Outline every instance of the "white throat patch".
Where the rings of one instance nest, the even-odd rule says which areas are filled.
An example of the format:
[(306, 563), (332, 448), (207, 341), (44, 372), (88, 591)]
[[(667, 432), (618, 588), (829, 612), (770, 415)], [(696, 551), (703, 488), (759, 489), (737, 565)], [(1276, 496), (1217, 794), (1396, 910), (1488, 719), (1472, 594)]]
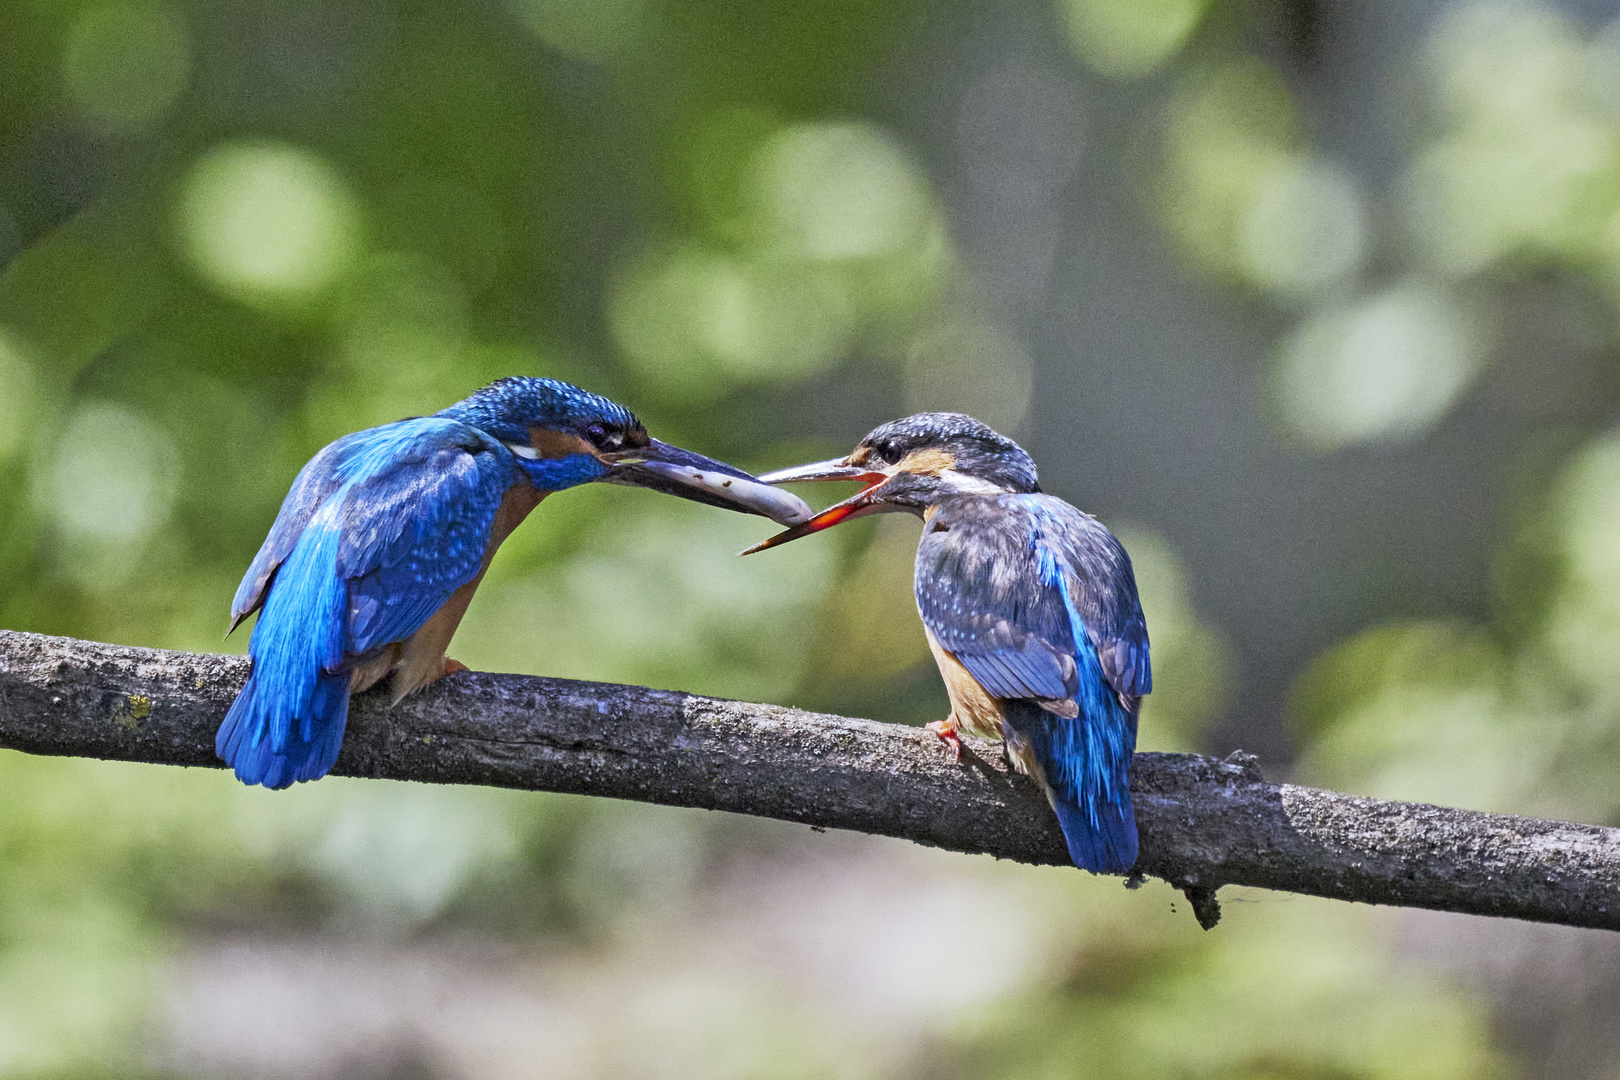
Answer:
[(939, 472), (938, 477), (947, 490), (954, 494), (979, 495), (984, 496), (1002, 494), (1006, 493), (1006, 488), (993, 482), (961, 473), (953, 469), (944, 469)]

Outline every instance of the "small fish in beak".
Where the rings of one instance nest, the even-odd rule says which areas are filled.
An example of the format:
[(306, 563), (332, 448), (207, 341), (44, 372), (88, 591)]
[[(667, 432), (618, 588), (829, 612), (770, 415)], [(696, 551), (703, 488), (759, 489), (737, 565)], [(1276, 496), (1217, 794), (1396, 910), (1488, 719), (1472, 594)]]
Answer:
[(654, 439), (646, 445), (622, 452), (600, 455), (612, 468), (602, 481), (646, 488), (715, 506), (764, 516), (782, 525), (798, 525), (814, 515), (811, 507), (795, 495), (771, 486), (729, 465)]

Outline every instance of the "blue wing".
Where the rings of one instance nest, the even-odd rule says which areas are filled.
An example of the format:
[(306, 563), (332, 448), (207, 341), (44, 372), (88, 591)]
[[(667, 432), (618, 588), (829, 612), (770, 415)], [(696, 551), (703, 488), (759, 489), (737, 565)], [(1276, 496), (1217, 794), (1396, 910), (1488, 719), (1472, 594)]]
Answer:
[(338, 469), (364, 444), (364, 438), (371, 432), (360, 432), (337, 440), (324, 448), (302, 468), (285, 498), (271, 529), (240, 584), (233, 600), (230, 629), (234, 630), (247, 616), (262, 606), (270, 579), (290, 555), (317, 510), (342, 483)]
[(480, 432), (453, 421), (425, 417), (349, 435), (323, 450), (300, 474), (271, 532), (239, 589), (233, 614), (262, 609), (249, 646), (255, 670), (221, 726), (215, 748), (244, 781), (278, 787), (323, 775), (334, 763), (346, 720), (349, 662), (414, 634), (452, 594), (478, 574), (501, 498), (516, 476), (511, 453)]
[(269, 583), (300, 541), (316, 513), (334, 494), (342, 500), (342, 515), (333, 523), (341, 533), (336, 572), (343, 580), (356, 582), (356, 604), (349, 617), (347, 652), (357, 655), (410, 636), (453, 592), (477, 573), (496, 509), (514, 474), (510, 453), (478, 430), (439, 418), (416, 418), (348, 435), (327, 446), (300, 471), (269, 533), (239, 587), (232, 606), (233, 627), (263, 604)]
[(345, 493), (341, 541), (336, 554), (336, 576), (349, 583), (345, 652), (358, 656), (411, 636), (462, 586), (473, 580), (480, 571), (502, 496), (515, 480), (515, 468), (509, 451), (481, 433), (449, 420), (426, 419), (406, 422), (413, 430), (391, 434), (370, 452)]
[(946, 500), (928, 521), (918, 553), (915, 585), (920, 614), (939, 646), (953, 655), (989, 694), (1004, 701), (1004, 730), (1011, 750), (1046, 787), (1077, 865), (1098, 872), (1124, 872), (1136, 861), (1137, 837), (1128, 786), (1139, 699), (1152, 688), (1148, 639), (1129, 558), (1113, 536), (1097, 521), (1050, 495), (1034, 494)]
[(940, 646), (955, 655), (989, 693), (1002, 699), (1070, 699), (1079, 689), (1081, 651), (1090, 651), (1107, 685), (1132, 703), (1152, 689), (1148, 639), (1129, 558), (1114, 537), (1096, 520), (1052, 496), (1038, 494), (950, 500), (930, 519), (919, 547), (915, 583), (920, 615)]

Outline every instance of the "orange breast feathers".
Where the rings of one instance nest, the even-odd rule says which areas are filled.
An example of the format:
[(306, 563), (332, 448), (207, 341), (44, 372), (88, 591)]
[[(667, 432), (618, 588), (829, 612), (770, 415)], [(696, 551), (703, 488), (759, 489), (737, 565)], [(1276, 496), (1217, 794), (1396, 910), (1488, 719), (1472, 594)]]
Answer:
[(1003, 736), (1002, 722), (1004, 711), (1000, 701), (990, 696), (954, 655), (940, 646), (932, 633), (925, 628), (928, 643), (946, 687), (952, 707), (952, 720), (955, 725), (975, 736), (990, 739), (997, 739)]

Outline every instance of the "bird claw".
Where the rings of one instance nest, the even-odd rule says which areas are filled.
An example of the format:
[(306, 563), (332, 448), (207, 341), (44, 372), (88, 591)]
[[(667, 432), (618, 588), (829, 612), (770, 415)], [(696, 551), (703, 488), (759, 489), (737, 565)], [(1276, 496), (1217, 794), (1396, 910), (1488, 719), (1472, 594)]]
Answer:
[(959, 764), (962, 756), (962, 743), (955, 726), (949, 719), (931, 722), (925, 725), (923, 730), (937, 736), (942, 742), (946, 743), (950, 751), (952, 763)]
[(451, 658), (445, 657), (442, 672), (429, 681), (428, 685), (444, 677), (471, 670), (464, 664)]

